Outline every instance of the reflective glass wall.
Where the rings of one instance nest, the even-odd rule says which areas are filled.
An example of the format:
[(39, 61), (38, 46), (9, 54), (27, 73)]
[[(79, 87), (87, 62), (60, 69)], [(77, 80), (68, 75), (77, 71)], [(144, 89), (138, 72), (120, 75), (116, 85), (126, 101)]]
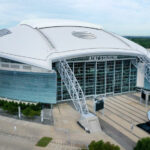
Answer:
[(47, 73), (29, 72), (9, 71), (8, 71), (0, 70), (0, 97), (4, 97), (5, 98), (18, 100), (23, 101), (37, 102), (46, 103), (56, 103), (56, 99), (57, 83), (57, 76), (55, 72), (51, 73)]

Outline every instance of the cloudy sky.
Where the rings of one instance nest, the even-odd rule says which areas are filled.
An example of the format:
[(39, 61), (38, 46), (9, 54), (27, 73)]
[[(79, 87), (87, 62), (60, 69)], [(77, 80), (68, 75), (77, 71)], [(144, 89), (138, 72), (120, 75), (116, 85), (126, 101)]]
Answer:
[(102, 25), (104, 29), (117, 33), (121, 35), (139, 35), (150, 36), (150, 0), (0, 0), (0, 28), (4, 28), (13, 26), (17, 24), (21, 21), (26, 19), (43, 18), (53, 18), (72, 19), (91, 22)]

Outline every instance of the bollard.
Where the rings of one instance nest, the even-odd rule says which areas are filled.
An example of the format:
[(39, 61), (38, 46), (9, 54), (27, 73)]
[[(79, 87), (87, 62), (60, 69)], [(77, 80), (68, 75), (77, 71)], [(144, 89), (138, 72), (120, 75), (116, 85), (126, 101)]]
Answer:
[(41, 111), (41, 121), (43, 124), (44, 119), (43, 116), (43, 108)]
[(20, 120), (21, 118), (21, 108), (22, 107), (18, 106), (18, 116)]

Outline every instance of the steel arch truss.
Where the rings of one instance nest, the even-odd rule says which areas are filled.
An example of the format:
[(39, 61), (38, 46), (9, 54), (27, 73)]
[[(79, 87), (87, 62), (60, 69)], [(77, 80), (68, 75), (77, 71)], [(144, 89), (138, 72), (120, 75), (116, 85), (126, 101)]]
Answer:
[(143, 63), (145, 68), (144, 70), (145, 72), (144, 71), (145, 77), (148, 81), (150, 84), (150, 62), (149, 58), (148, 58), (145, 56), (139, 55), (141, 56), (136, 57), (138, 58), (134, 60), (132, 60), (132, 64), (137, 68), (138, 68), (138, 63)]
[(62, 59), (64, 60), (60, 60), (57, 64), (57, 69), (62, 79), (62, 80), (64, 83), (70, 96), (77, 111), (81, 114), (87, 114), (89, 113), (86, 102), (85, 97), (79, 83), (78, 82), (75, 76), (66, 60)]

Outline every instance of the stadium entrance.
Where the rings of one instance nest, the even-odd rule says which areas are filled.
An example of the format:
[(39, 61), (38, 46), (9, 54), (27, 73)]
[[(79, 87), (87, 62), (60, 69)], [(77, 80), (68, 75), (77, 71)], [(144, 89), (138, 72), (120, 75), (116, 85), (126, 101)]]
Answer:
[[(132, 64), (132, 60), (136, 60), (136, 57), (130, 56), (86, 56), (88, 57), (84, 57), (69, 59), (67, 61), (70, 67), (74, 73), (76, 78), (78, 81), (83, 91), (85, 96), (102, 95), (106, 96), (107, 95), (111, 95), (133, 91), (134, 91), (136, 86), (137, 72), (137, 68)], [(71, 99), (66, 88), (58, 72), (57, 75), (57, 100), (67, 100)]]

